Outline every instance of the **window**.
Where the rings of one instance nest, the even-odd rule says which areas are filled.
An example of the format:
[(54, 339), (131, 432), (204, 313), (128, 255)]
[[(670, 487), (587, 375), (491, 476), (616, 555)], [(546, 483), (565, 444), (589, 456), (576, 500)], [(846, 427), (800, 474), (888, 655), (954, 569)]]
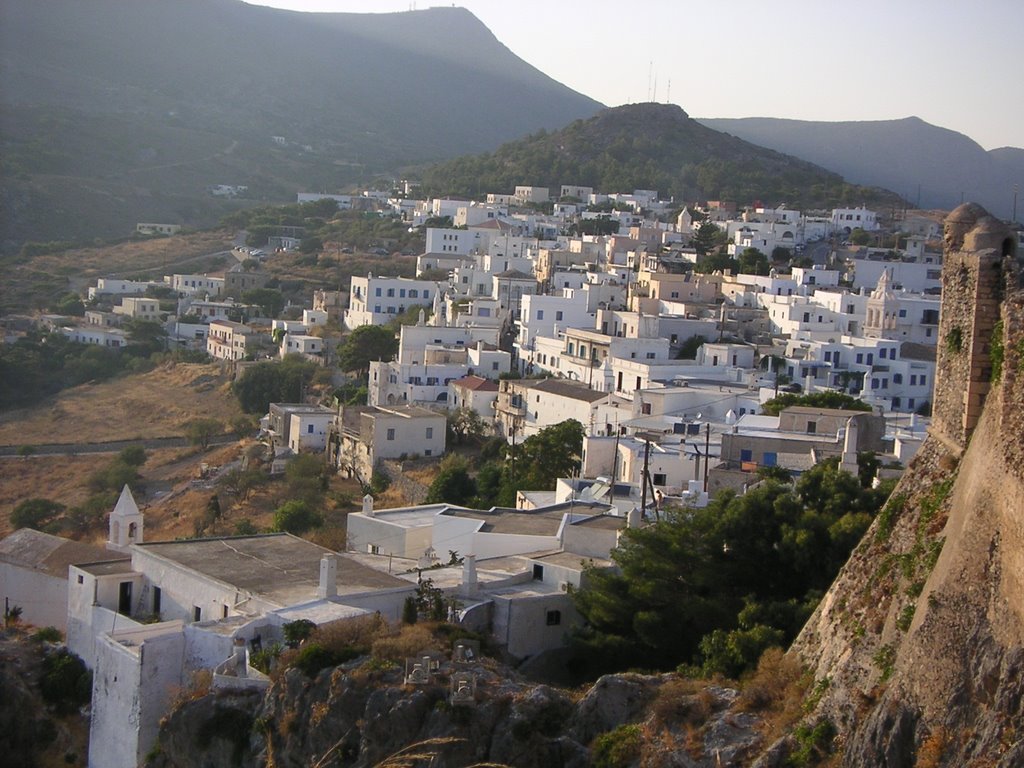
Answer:
[(381, 288), (376, 288), (375, 291), (375, 295), (376, 297), (380, 297), (382, 294)]
[(926, 376), (921, 374), (920, 379), (920, 383), (922, 386), (926, 385)]
[(388, 288), (387, 291), (387, 297), (394, 297), (395, 293), (395, 289), (393, 288)]
[(904, 318), (908, 315), (906, 309), (900, 309), (898, 313), (898, 317)]
[(563, 318), (563, 312), (561, 311), (556, 311), (555, 316), (556, 321), (561, 321)]
[(427, 427), (425, 431), (425, 435), (426, 439), (432, 439), (433, 437), (433, 428), (431, 427)]
[(159, 614), (161, 610), (162, 595), (162, 591), (160, 587), (154, 587), (153, 596), (153, 614)]
[(879, 383), (878, 379), (873, 378), (871, 381), (871, 389), (878, 389), (879, 387)]
[(897, 373), (893, 373), (892, 380), (894, 384), (902, 384), (902, 374)]
[(386, 440), (391, 441), (395, 440), (395, 428), (388, 428), (386, 432)]
[(229, 609), (227, 605), (223, 605), (222, 608), (222, 618), (226, 619), (228, 617)]
[(777, 465), (777, 454), (774, 452), (763, 452), (763, 465), (770, 467)]
[(418, 298), (418, 289), (410, 289), (408, 293), (409, 297), (412, 298)]
[(193, 606), (193, 622), (200, 622), (202, 619), (202, 611), (201, 607)]
[(544, 570), (543, 565), (534, 562), (533, 567), (532, 576), (533, 580), (543, 580)]
[(740, 458), (741, 462), (748, 462), (752, 461), (752, 449), (741, 449), (740, 454)]
[(542, 310), (537, 310), (536, 315), (536, 319), (539, 320), (543, 320), (544, 318), (544, 311)]
[(652, 403), (641, 403), (641, 413), (644, 415), (650, 415), (652, 411)]
[(77, 583), (80, 584), (84, 584), (84, 579), (83, 575), (79, 574), (77, 577)]
[(423, 297), (424, 299), (428, 299), (430, 298), (430, 294), (429, 290), (424, 290), (423, 293)]
[(816, 421), (807, 421), (807, 434), (816, 434)]
[(861, 353), (857, 353), (855, 358), (857, 364), (862, 364), (863, 362), (863, 354)]
[(546, 622), (547, 626), (556, 626), (560, 625), (561, 621), (561, 616), (560, 611), (556, 610), (548, 610), (546, 616)]
[(496, 362), (492, 362), (491, 367), (492, 371), (496, 371), (499, 370), (499, 361), (494, 361)]
[(867, 359), (866, 361), (868, 365), (872, 365), (874, 357), (873, 353), (868, 353), (867, 355)]
[(665, 474), (661, 473), (653, 473), (653, 485), (663, 486), (667, 485), (667, 478)]
[(917, 375), (912, 374), (910, 377), (910, 385), (912, 386), (916, 386), (917, 384)]

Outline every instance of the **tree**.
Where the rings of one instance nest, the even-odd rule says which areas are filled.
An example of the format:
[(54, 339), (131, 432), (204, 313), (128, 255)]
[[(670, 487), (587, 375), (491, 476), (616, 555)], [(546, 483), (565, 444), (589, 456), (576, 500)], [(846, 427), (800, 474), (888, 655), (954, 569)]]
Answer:
[(486, 424), (478, 413), (469, 407), (462, 407), (448, 413), (447, 424), (452, 443), (461, 445), (468, 441), (477, 441), (484, 436), (487, 430)]
[(392, 331), (381, 326), (368, 325), (358, 327), (337, 346), (339, 368), (343, 371), (357, 371), (362, 375), (367, 376), (370, 362), (376, 360), (390, 361), (398, 349), (398, 341)]
[(60, 315), (82, 317), (85, 313), (85, 307), (79, 295), (75, 293), (66, 293), (59, 298), (53, 308), (53, 312)]
[(514, 467), (513, 485), (516, 489), (547, 490), (554, 489), (557, 479), (574, 475), (580, 468), (584, 430), (578, 421), (571, 419), (542, 429), (539, 433), (528, 438), (516, 448), (510, 462)]
[(612, 556), (620, 571), (590, 569), (587, 587), (574, 592), (574, 601), (588, 625), (574, 637), (573, 645), (601, 671), (640, 665), (665, 669), (687, 662), (732, 675), (746, 669), (766, 646), (791, 642), (883, 503), (888, 491), (861, 488), (857, 478), (840, 470), (835, 458), (806, 471), (793, 487), (769, 479), (741, 496), (722, 491), (705, 509), (667, 508), (661, 522), (627, 530)]
[(703, 335), (698, 334), (687, 339), (681, 346), (676, 359), (688, 359), (692, 360), (696, 359), (697, 353), (700, 347), (708, 341)]
[(300, 535), (312, 529), (323, 525), (323, 516), (304, 501), (293, 500), (286, 502), (275, 510), (274, 517), (274, 530), (290, 533), (294, 535)]
[(124, 327), (127, 331), (127, 337), (141, 354), (150, 354), (165, 350), (168, 336), (167, 332), (160, 323), (150, 320), (134, 319), (125, 323)]
[(89, 702), (91, 698), (92, 673), (88, 670), (82, 659), (64, 647), (44, 657), (42, 668), (42, 675), (40, 679), (40, 691), (45, 701), (53, 706), (59, 714), (70, 714)]
[(243, 302), (253, 305), (258, 306), (265, 316), (271, 318), (276, 318), (285, 306), (285, 300), (281, 291), (276, 289), (263, 287), (265, 288), (256, 288), (243, 292), (241, 296)]
[(270, 402), (299, 402), (305, 384), (311, 381), (319, 366), (296, 355), (289, 355), (281, 361), (262, 363), (249, 367), (232, 385), (232, 391), (238, 399), (243, 411), (250, 413), (264, 414), (268, 411)]
[(717, 247), (720, 230), (714, 223), (705, 221), (697, 229), (694, 233), (690, 244), (696, 251), (699, 258), (708, 255)]
[(129, 446), (121, 450), (116, 459), (127, 466), (140, 467), (146, 463), (148, 457), (144, 448), (142, 445)]
[(476, 484), (470, 475), (465, 462), (458, 458), (446, 458), (434, 480), (429, 487), (424, 503), (447, 503), (461, 506), (468, 504), (477, 492)]
[(199, 446), (202, 450), (206, 450), (214, 437), (221, 434), (223, 430), (223, 426), (221, 422), (216, 419), (210, 418), (198, 418), (188, 421), (184, 426), (185, 435), (192, 445)]
[(41, 531), (49, 529), (55, 524), (63, 513), (65, 508), (63, 504), (44, 498), (31, 498), (22, 501), (16, 505), (10, 516), (10, 521), (13, 529), (28, 528)]
[(765, 254), (756, 248), (745, 248), (739, 258), (739, 271), (744, 274), (763, 275), (769, 275), (770, 264)]
[(858, 227), (852, 230), (849, 236), (849, 241), (855, 245), (864, 246), (868, 245), (871, 240), (871, 235), (863, 229)]

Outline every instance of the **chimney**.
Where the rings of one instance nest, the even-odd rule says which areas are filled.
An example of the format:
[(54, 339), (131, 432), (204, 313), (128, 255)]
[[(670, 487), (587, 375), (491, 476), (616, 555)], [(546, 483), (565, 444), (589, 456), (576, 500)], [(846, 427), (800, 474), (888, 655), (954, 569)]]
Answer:
[(248, 663), (248, 657), (246, 644), (246, 640), (240, 636), (236, 636), (233, 641), (233, 660), (235, 667), (237, 676), (245, 677)]
[(476, 595), (478, 586), (475, 559), (475, 555), (466, 555), (463, 562), (462, 585), (462, 594), (466, 597)]
[(362, 514), (369, 517), (374, 517), (374, 512), (373, 506), (374, 500), (371, 494), (367, 494), (363, 497), (362, 510)]
[(336, 556), (330, 554), (326, 554), (321, 557), (319, 582), (317, 593), (318, 599), (328, 599), (337, 596), (337, 560)]
[(639, 507), (634, 506), (627, 514), (627, 529), (635, 529), (639, 528), (642, 522), (642, 512)]

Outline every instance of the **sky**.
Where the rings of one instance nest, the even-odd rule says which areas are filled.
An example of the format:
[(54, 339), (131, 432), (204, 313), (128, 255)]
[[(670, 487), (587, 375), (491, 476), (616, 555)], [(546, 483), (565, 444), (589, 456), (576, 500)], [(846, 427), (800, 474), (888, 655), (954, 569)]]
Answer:
[[(471, 11), (512, 52), (556, 80), (609, 106), (646, 101), (675, 102), (693, 117), (770, 117), (828, 121), (897, 119), (910, 116), (968, 135), (986, 149), (1024, 144), (1024, 3), (1019, 0), (859, 0), (853, 3), (836, 0), (700, 0), (462, 0), (456, 4)], [(417, 10), (448, 3), (402, 0), (247, 0), (251, 3), (298, 11), (375, 13)]]

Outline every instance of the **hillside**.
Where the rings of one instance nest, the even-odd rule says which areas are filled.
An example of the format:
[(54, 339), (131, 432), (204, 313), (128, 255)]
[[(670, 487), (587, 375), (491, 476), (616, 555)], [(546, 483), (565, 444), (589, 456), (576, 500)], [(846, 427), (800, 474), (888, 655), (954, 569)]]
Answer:
[(701, 124), (719, 131), (723, 131), (758, 145), (796, 156), (834, 171), (854, 183), (878, 186), (894, 190), (919, 207), (952, 209), (966, 199), (977, 201), (1001, 218), (1009, 219), (1012, 214), (1013, 184), (1024, 184), (1024, 149), (1002, 148), (986, 152), (982, 147), (965, 135), (927, 123), (916, 116), (897, 120), (842, 122), (821, 122), (766, 118), (722, 119), (698, 119)]
[(290, 201), (299, 189), (335, 188), (408, 163), (420, 163), (497, 146), (501, 142), (541, 128), (553, 129), (598, 110), (600, 104), (557, 83), (514, 55), (468, 11), (452, 7), (394, 14), (328, 14), (298, 13), (248, 5), (238, 0), (139, 0), (128, 6), (117, 0), (10, 0), (0, 8), (0, 130), (4, 143), (1, 241), (9, 248), (21, 241), (126, 235), (138, 220), (205, 225), (247, 201), (225, 201), (206, 194), (208, 185), (246, 185), (249, 200)]
[(546, 185), (583, 184), (604, 191), (650, 189), (679, 200), (722, 199), (809, 208), (861, 203), (883, 208), (897, 204), (898, 196), (881, 189), (868, 189), (847, 184), (838, 176), (808, 162), (756, 146), (699, 124), (677, 106), (649, 103), (610, 108), (591, 118), (579, 120), (554, 133), (541, 132), (503, 146), (493, 153), (459, 158), (428, 169), (423, 175), (424, 189), (436, 194), (477, 195), (488, 192), (511, 192), (516, 184)]

